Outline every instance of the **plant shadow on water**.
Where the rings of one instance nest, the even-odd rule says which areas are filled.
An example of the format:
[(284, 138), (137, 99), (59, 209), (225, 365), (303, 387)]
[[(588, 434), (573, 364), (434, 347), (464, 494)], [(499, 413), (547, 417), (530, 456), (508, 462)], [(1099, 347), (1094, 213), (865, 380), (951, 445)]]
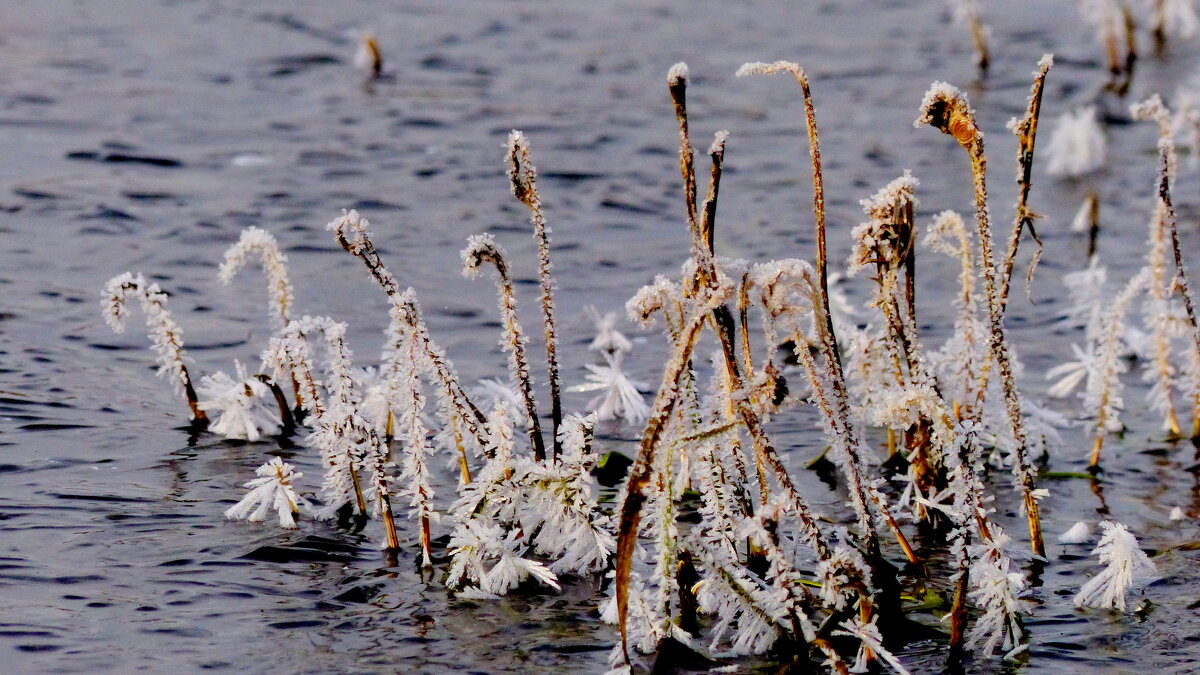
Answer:
[[(305, 475), (301, 492), (311, 497), (325, 468), (304, 435), (232, 441), (187, 424), (188, 411), (152, 373), (140, 336), (108, 333), (96, 313), (96, 288), (126, 268), (167, 289), (199, 379), (238, 358), (251, 367), (276, 327), (262, 319), (263, 290), (248, 278), (216, 284), (217, 264), (246, 227), (262, 227), (276, 236), (295, 276), (295, 308), (345, 321), (361, 366), (377, 353), (388, 319), (385, 300), (322, 226), (343, 207), (370, 217), (381, 256), (421, 300), (430, 334), (455, 361), (464, 385), (505, 375), (491, 286), (458, 278), (466, 237), (489, 230), (509, 249), (512, 283), (527, 330), (537, 399), (551, 400), (536, 354), (543, 348), (528, 207), (511, 196), (500, 149), (510, 128), (524, 129), (535, 149), (557, 280), (558, 356), (564, 385), (587, 382), (592, 324), (584, 307), (616, 312), (654, 274), (675, 269), (690, 249), (678, 169), (678, 132), (662, 74), (681, 58), (692, 64), (689, 109), (694, 138), (729, 128), (715, 252), (755, 263), (780, 257), (813, 258), (812, 203), (803, 110), (795, 87), (733, 79), (740, 64), (760, 58), (796, 59), (811, 76), (825, 169), (831, 274), (853, 254), (849, 226), (863, 219), (858, 201), (909, 168), (920, 181), (915, 222), (922, 232), (940, 209), (972, 210), (968, 162), (952, 140), (911, 126), (921, 93), (936, 79), (965, 87), (987, 138), (997, 259), (1016, 190), (1010, 176), (1016, 145), (1003, 123), (1023, 112), (1034, 62), (1045, 51), (1059, 62), (1046, 81), (1040, 155), (1060, 114), (1094, 103), (1107, 134), (1109, 163), (1089, 177), (1051, 178), (1037, 161), (1029, 203), (1046, 250), (1029, 299), (1022, 290), (1025, 239), (1005, 321), (1023, 365), (1022, 393), (1040, 399), (1049, 386), (1041, 374), (1070, 358), (1084, 331), (1064, 326), (1073, 306), (1059, 279), (1087, 267), (1088, 237), (1069, 228), (1081, 201), (1099, 195), (1097, 248), (1115, 292), (1143, 266), (1158, 171), (1153, 124), (1129, 124), (1128, 104), (1189, 84), (1196, 43), (1172, 39), (1164, 59), (1151, 54), (1148, 30), (1124, 99), (1107, 89), (1109, 56), (1069, 2), (1024, 1), (982, 12), (990, 34), (989, 74), (979, 77), (969, 30), (953, 24), (946, 3), (835, 3), (787, 8), (768, 3), (592, 3), (570, 7), (468, 1), (437, 8), (369, 2), (335, 9), (292, 0), (257, 9), (230, 2), (63, 6), (26, 0), (4, 7), (0, 51), (8, 67), (0, 93), (0, 238), (0, 538), (0, 647), (12, 672), (125, 671), (350, 672), (599, 672), (621, 635), (596, 612), (610, 586), (600, 577), (562, 575), (559, 592), (527, 583), (501, 599), (465, 599), (444, 588), (451, 523), (434, 523), (428, 543), (433, 570), (423, 568), (421, 527), (396, 498), (397, 553), (380, 551), (381, 522), (300, 519), (298, 531), (223, 519), (262, 463), (277, 456)], [(1194, 670), (1199, 657), (1200, 481), (1189, 441), (1165, 442), (1138, 363), (1124, 377), (1124, 433), (1103, 438), (1102, 474), (1086, 474), (1096, 421), (1061, 432), (1038, 481), (1047, 564), (1028, 560), (1023, 498), (1003, 470), (986, 477), (996, 522), (1013, 536), (1014, 571), (1032, 571), (1024, 621), (1030, 648), (1015, 662), (969, 654), (966, 671)], [(927, 595), (916, 598), (919, 567), (900, 571), (912, 617), (942, 633), (892, 649), (910, 673), (940, 671), (945, 663), (955, 560), (943, 540), (902, 524), (928, 571)], [(820, 414), (806, 406), (768, 422), (781, 462), (813, 510), (852, 530), (845, 475), (804, 470), (824, 449)], [(1092, 552), (1106, 518), (1126, 524), (1162, 578), (1130, 596), (1126, 613), (1074, 608), (1073, 597), (1101, 568)], [(959, 261), (921, 249), (918, 260), (913, 327), (931, 351), (954, 331)], [(1197, 274), (1197, 173), (1185, 155), (1173, 197), (1186, 264)], [(633, 381), (657, 382), (670, 353), (660, 336), (646, 332), (620, 365)], [(450, 508), (460, 463), (442, 450), (428, 461), (438, 511)], [(637, 455), (638, 429), (618, 421), (598, 423), (594, 449)], [(352, 67), (358, 29), (378, 35), (384, 77), (368, 81)], [(779, 658), (711, 655), (743, 672), (776, 672)], [(838, 283), (867, 320), (872, 281)], [(687, 492), (680, 501), (681, 532), (697, 520), (703, 494)], [(1056, 542), (1078, 520), (1097, 531), (1084, 545)], [(563, 413), (585, 409), (593, 394), (564, 387)], [(884, 556), (897, 566), (906, 558), (884, 524), (879, 531)], [(711, 667), (679, 652), (659, 658), (660, 667)], [(871, 467), (887, 453), (883, 430), (870, 430)], [(802, 369), (783, 371), (797, 395), (804, 395)], [(695, 359), (702, 375), (710, 372), (707, 342)], [(603, 488), (600, 504), (619, 503), (616, 488)], [(1051, 407), (1075, 415), (1079, 404), (1068, 400)], [(556, 452), (546, 416), (546, 453)]]

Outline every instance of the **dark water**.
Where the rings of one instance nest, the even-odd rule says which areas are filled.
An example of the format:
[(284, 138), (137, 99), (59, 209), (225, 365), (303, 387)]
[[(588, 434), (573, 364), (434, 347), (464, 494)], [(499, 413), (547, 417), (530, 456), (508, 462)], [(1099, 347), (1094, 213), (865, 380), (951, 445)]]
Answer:
[[(1023, 110), (1030, 72), (1043, 51), (1060, 55), (1047, 83), (1043, 130), (1060, 113), (1101, 95), (1101, 51), (1069, 2), (1028, 0), (989, 10), (995, 72), (977, 84), (965, 31), (951, 25), (943, 2), (668, 2), (247, 3), (231, 1), (49, 2), (12, 0), (0, 6), (0, 501), (0, 649), (4, 671), (440, 672), (600, 671), (616, 635), (596, 619), (593, 587), (580, 582), (563, 593), (482, 603), (456, 601), (407, 561), (389, 568), (372, 540), (307, 521), (296, 533), (221, 518), (267, 453), (283, 454), (313, 480), (320, 472), (311, 450), (187, 437), (185, 409), (157, 378), (140, 332), (114, 336), (99, 318), (98, 288), (126, 269), (151, 274), (167, 288), (200, 373), (254, 360), (270, 333), (261, 284), (253, 272), (224, 287), (214, 280), (221, 253), (247, 225), (273, 230), (289, 255), (301, 310), (347, 321), (361, 365), (375, 359), (387, 313), (382, 296), (322, 228), (343, 208), (357, 208), (371, 220), (379, 245), (402, 282), (416, 287), (432, 328), (468, 380), (502, 375), (492, 287), (460, 278), (457, 252), (469, 234), (491, 230), (512, 253), (528, 323), (534, 324), (533, 245), (503, 172), (502, 143), (512, 127), (527, 131), (552, 227), (568, 379), (580, 381), (590, 332), (585, 305), (613, 311), (656, 272), (672, 273), (687, 252), (665, 71), (680, 59), (692, 66), (691, 108), (697, 147), (718, 128), (731, 131), (721, 203), (720, 253), (754, 260), (811, 254), (809, 183), (797, 90), (784, 78), (737, 80), (732, 75), (742, 61), (792, 59), (810, 70), (822, 134), (834, 259), (844, 261), (861, 199), (909, 167), (921, 181), (922, 214), (972, 207), (965, 161), (945, 137), (911, 126), (921, 94), (934, 78), (967, 86), (989, 139), (996, 221), (1011, 219), (1013, 141), (1002, 124)], [(1148, 589), (1149, 613), (1120, 616), (1073, 610), (1070, 597), (1095, 567), (1085, 548), (1050, 545), (1051, 563), (1033, 597), (1031, 671), (1193, 671), (1200, 656), (1200, 573), (1194, 552), (1174, 551), (1155, 559), (1165, 580)], [(1100, 248), (1113, 278), (1126, 279), (1140, 264), (1154, 171), (1152, 127), (1110, 125), (1111, 169), (1086, 184), (1038, 179), (1032, 200), (1048, 247), (1032, 302), (1015, 296), (1010, 322), (1032, 395), (1045, 391), (1041, 372), (1068, 355), (1073, 335), (1050, 328), (1064, 310), (1058, 277), (1083, 265), (1085, 245), (1066, 225), (1089, 185), (1101, 190), (1105, 228)], [(1200, 484), (1189, 471), (1193, 450), (1157, 441), (1155, 421), (1140, 412), (1143, 386), (1131, 380), (1125, 439), (1109, 439), (1102, 502), (1086, 480), (1052, 481), (1043, 514), (1050, 538), (1080, 519), (1096, 522), (1103, 508), (1157, 551), (1200, 537), (1195, 521), (1168, 522), (1172, 506), (1200, 517)], [(922, 262), (922, 318), (930, 344), (946, 334), (956, 271), (938, 255)], [(1184, 46), (1165, 61), (1143, 59), (1129, 100), (1184, 83), (1198, 50)], [(351, 64), (357, 29), (378, 33), (389, 76), (367, 87)], [(811, 415), (801, 411), (776, 423), (797, 468), (818, 450)], [(1185, 170), (1177, 190), (1186, 248), (1197, 250), (1198, 173)], [(1077, 471), (1087, 463), (1088, 433), (1069, 429), (1051, 459), (1052, 469)], [(657, 381), (663, 353), (660, 337), (649, 333), (630, 361), (637, 379)], [(917, 642), (903, 656), (915, 673), (937, 669), (944, 647)], [(842, 498), (802, 470), (797, 477), (823, 512), (837, 514)], [(605, 442), (620, 449), (632, 431), (611, 426)], [(1014, 495), (999, 485), (1000, 513), (1015, 511)], [(438, 466), (447, 486), (454, 469)]]

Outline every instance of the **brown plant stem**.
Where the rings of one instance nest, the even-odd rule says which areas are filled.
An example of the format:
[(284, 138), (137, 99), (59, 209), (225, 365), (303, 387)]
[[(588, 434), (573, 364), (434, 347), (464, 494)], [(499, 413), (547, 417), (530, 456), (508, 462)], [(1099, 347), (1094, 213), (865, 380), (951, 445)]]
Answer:
[(476, 266), (483, 262), (491, 262), (497, 271), (499, 299), (505, 326), (507, 346), (512, 352), (512, 375), (517, 384), (529, 419), (528, 434), (535, 459), (541, 461), (546, 459), (546, 450), (542, 436), (539, 417), (533, 393), (527, 358), (524, 347), (525, 339), (523, 332), (516, 318), (516, 300), (507, 263), (500, 249), (494, 245), (484, 248), (475, 249), (474, 254), (477, 260), (468, 264)]
[(339, 229), (336, 233), (337, 240), (344, 249), (362, 261), (370, 274), (385, 292), (392, 304), (391, 312), (402, 320), (427, 355), (433, 368), (437, 382), (458, 412), (459, 418), (480, 447), (487, 447), (487, 440), (483, 431), (487, 418), (470, 399), (446, 358), (445, 353), (430, 337), (422, 319), (414, 294), (401, 292), (395, 278), (383, 263), (367, 232), (357, 228), (352, 232), (353, 238), (348, 237), (345, 229)]

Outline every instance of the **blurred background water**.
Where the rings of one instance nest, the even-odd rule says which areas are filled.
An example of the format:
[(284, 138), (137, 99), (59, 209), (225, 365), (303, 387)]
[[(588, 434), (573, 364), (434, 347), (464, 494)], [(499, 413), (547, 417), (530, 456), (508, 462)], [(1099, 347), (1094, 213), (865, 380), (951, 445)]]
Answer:
[[(1101, 257), (1122, 282), (1141, 265), (1155, 170), (1153, 127), (1123, 124), (1125, 103), (1188, 83), (1198, 50), (1176, 44), (1167, 59), (1142, 58), (1126, 101), (1105, 94), (1102, 50), (1069, 1), (1021, 0), (985, 8), (992, 37), (992, 73), (978, 80), (967, 34), (943, 2), (508, 2), (472, 0), (451, 3), (188, 0), (9, 1), (0, 6), (0, 470), (0, 650), (6, 672), (134, 671), (341, 672), (574, 672), (602, 670), (617, 633), (597, 620), (594, 583), (573, 582), (561, 593), (483, 602), (457, 601), (406, 557), (390, 568), (370, 538), (306, 520), (297, 532), (222, 519), (257, 465), (272, 453), (286, 457), (315, 481), (321, 471), (313, 450), (270, 441), (249, 444), (187, 434), (183, 404), (156, 377), (137, 318), (126, 335), (114, 335), (101, 321), (97, 293), (107, 279), (125, 270), (145, 272), (169, 291), (199, 373), (255, 362), (270, 333), (263, 285), (253, 270), (224, 287), (214, 279), (222, 252), (251, 224), (274, 232), (290, 259), (300, 311), (346, 320), (360, 365), (375, 361), (387, 317), (383, 296), (322, 227), (347, 207), (369, 218), (381, 251), (403, 284), (416, 288), (432, 330), (468, 380), (504, 375), (492, 286), (460, 277), (458, 253), (468, 235), (490, 230), (510, 252), (527, 325), (536, 325), (535, 254), (523, 207), (511, 197), (501, 156), (509, 129), (522, 128), (530, 138), (553, 239), (567, 384), (581, 381), (592, 329), (583, 307), (614, 311), (657, 272), (673, 274), (688, 251), (666, 70), (680, 60), (690, 63), (692, 131), (698, 148), (719, 128), (731, 132), (720, 204), (718, 253), (752, 260), (812, 256), (810, 182), (799, 93), (788, 78), (733, 78), (743, 61), (789, 59), (811, 74), (825, 161), (832, 261), (842, 266), (861, 200), (908, 168), (920, 179), (921, 223), (943, 208), (972, 212), (968, 167), (960, 150), (933, 130), (911, 128), (921, 95), (935, 78), (966, 88), (988, 137), (995, 227), (1005, 233), (1012, 216), (1015, 141), (1003, 124), (1024, 110), (1031, 72), (1044, 51), (1058, 55), (1045, 90), (1041, 147), (1059, 113), (1093, 102), (1109, 113), (1110, 168), (1086, 182), (1052, 180), (1036, 172), (1032, 203), (1047, 250), (1030, 299), (1015, 287), (1008, 326), (1026, 368), (1021, 383), (1031, 396), (1045, 393), (1044, 370), (1068, 357), (1078, 334), (1053, 328), (1066, 309), (1059, 277), (1086, 264), (1086, 242), (1067, 227), (1087, 189), (1098, 189), (1102, 203)], [(1070, 597), (1096, 566), (1088, 547), (1050, 544), (1050, 563), (1032, 597), (1030, 671), (1193, 671), (1200, 651), (1200, 572), (1192, 552), (1175, 549), (1155, 559), (1165, 580), (1147, 589), (1150, 610), (1124, 616), (1074, 610)], [(1078, 520), (1121, 519), (1155, 552), (1199, 538), (1200, 494), (1190, 444), (1165, 444), (1133, 378), (1127, 392), (1129, 433), (1107, 443), (1106, 481), (1053, 480), (1043, 508), (1049, 540)], [(816, 507), (840, 519), (843, 498), (800, 468), (821, 450), (815, 415), (803, 410), (776, 419), (773, 429)], [(926, 344), (935, 346), (951, 329), (957, 272), (949, 258), (921, 253), (919, 313)], [(1186, 251), (1196, 251), (1199, 174), (1185, 165), (1176, 194)], [(660, 336), (625, 328), (641, 338), (628, 364), (636, 379), (657, 383), (665, 350)], [(1089, 433), (1076, 428), (1052, 451), (1051, 469), (1076, 472), (1086, 465)], [(379, 36), (386, 76), (369, 84), (351, 61), (364, 30)], [(938, 669), (945, 644), (926, 640), (901, 654), (914, 673)], [(628, 451), (636, 430), (614, 424), (601, 429), (604, 448)], [(1020, 534), (1015, 500), (1002, 477), (995, 484), (1002, 519)], [(455, 469), (437, 465), (446, 498)], [(1167, 520), (1174, 505), (1190, 516), (1180, 524)], [(572, 394), (566, 408), (582, 409), (588, 395)], [(866, 287), (850, 284), (847, 293), (861, 302)], [(1011, 668), (985, 661), (976, 670)]]

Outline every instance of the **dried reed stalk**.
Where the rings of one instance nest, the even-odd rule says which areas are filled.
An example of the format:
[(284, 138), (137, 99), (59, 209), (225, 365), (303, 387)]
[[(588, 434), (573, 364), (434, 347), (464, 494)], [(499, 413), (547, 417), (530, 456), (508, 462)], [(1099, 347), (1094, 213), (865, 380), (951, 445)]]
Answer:
[(1017, 171), (1018, 196), (1013, 229), (1008, 242), (1008, 249), (999, 278), (1001, 307), (1002, 311), (1006, 308), (1013, 269), (1023, 229), (1028, 230), (1037, 247), (1032, 257), (1026, 276), (1026, 290), (1030, 292), (1033, 275), (1043, 251), (1043, 245), (1034, 227), (1034, 221), (1038, 216), (1028, 208), (1028, 199), (1031, 188), (1035, 143), (1045, 78), (1053, 64), (1053, 54), (1047, 54), (1042, 57), (1035, 72), (1026, 112), (1023, 118), (1010, 124), (1010, 128), (1018, 138)]
[(737, 75), (789, 73), (794, 77), (801, 89), (804, 103), (806, 128), (808, 137), (813, 179), (813, 205), (816, 240), (816, 269), (818, 277), (822, 308), (827, 321), (826, 331), (833, 337), (833, 351), (840, 370), (841, 364), (841, 355), (837, 344), (828, 295), (827, 249), (826, 240), (826, 218), (823, 175), (819, 138), (809, 80), (804, 70), (794, 62), (778, 61), (772, 64), (762, 63), (746, 63), (738, 69)]

